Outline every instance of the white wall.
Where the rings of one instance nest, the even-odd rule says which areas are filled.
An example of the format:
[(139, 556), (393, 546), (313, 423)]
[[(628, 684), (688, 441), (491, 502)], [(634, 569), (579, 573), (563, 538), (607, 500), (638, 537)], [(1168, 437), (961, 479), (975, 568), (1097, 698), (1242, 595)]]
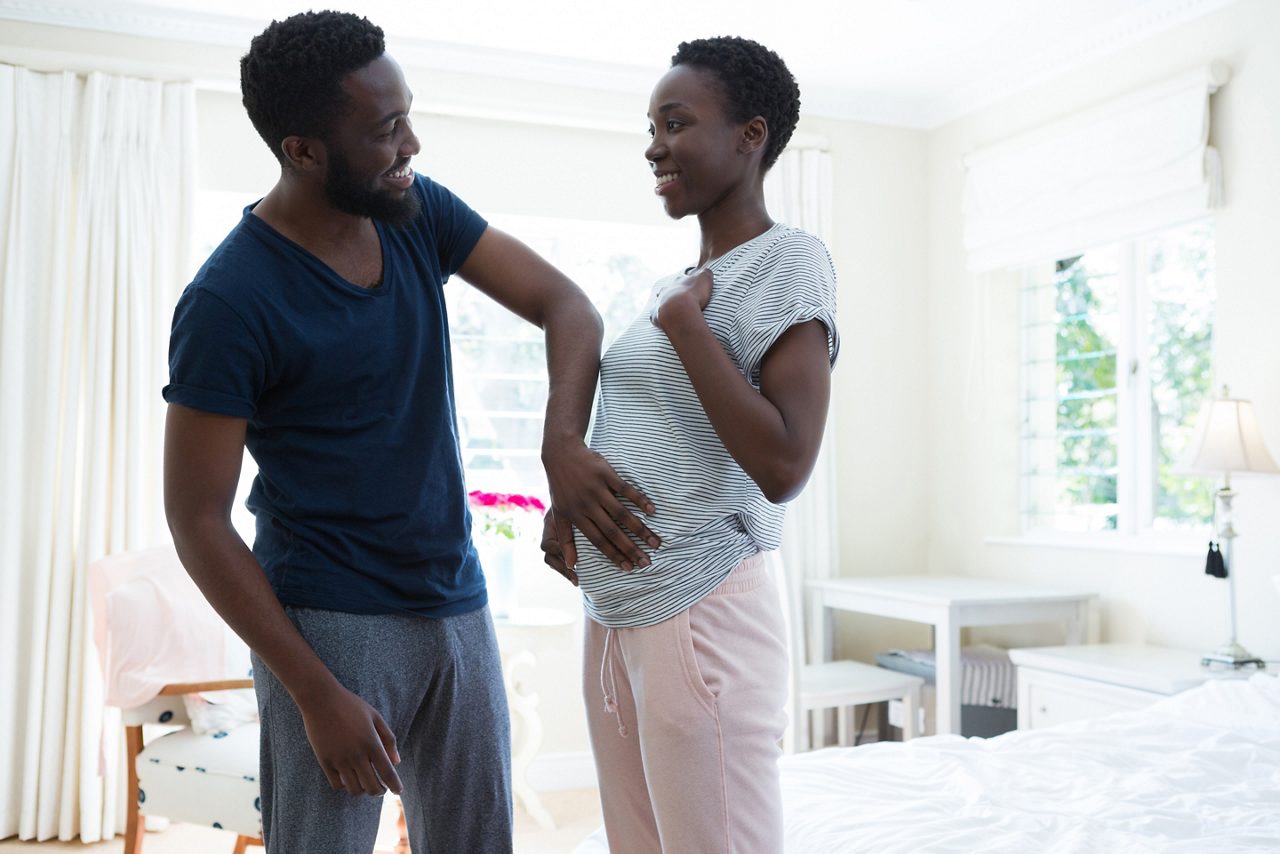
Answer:
[[(922, 322), (927, 302), (927, 136), (925, 132), (834, 120), (803, 119), (801, 129), (828, 138), (833, 161), (833, 231), (830, 248), (839, 274), (839, 315), (842, 349), (833, 378), (833, 411), (836, 419), (839, 534), (842, 576), (927, 572), (928, 551), (927, 508), (932, 485), (928, 412), (929, 328)], [(928, 646), (929, 633), (917, 625), (864, 616), (837, 615), (838, 655), (871, 660), (876, 652), (899, 646)]]
[[(1226, 173), (1227, 206), (1217, 215), (1217, 317), (1214, 360), (1217, 383), (1228, 382), (1234, 394), (1253, 399), (1272, 454), (1280, 454), (1280, 285), (1275, 262), (1276, 237), (1280, 234), (1280, 4), (1269, 0), (1243, 1), (930, 133), (927, 143), (929, 207), (927, 312), (930, 347), (925, 383), (930, 404), (928, 558), (930, 570), (1080, 585), (1102, 593), (1103, 638), (1209, 649), (1227, 638), (1226, 584), (1203, 575), (1203, 550), (1179, 557), (985, 544), (986, 536), (1017, 535), (1017, 297), (1011, 276), (974, 277), (963, 272), (960, 159), (969, 152), (1104, 99), (1219, 58), (1232, 66), (1232, 79), (1213, 99), (1213, 143), (1220, 149)], [(1280, 659), (1280, 597), (1269, 579), (1280, 571), (1280, 478), (1239, 479), (1237, 559), (1241, 640), (1255, 652)], [(1003, 634), (1013, 641), (1054, 640), (1052, 635), (1023, 632)], [(976, 305), (986, 340), (970, 333)], [(970, 416), (965, 416), (966, 388), (974, 388)]]

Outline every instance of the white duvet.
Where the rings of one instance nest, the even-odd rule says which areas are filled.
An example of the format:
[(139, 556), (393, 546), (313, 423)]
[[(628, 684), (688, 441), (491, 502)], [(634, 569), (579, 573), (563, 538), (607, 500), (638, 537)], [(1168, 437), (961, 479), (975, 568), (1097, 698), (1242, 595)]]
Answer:
[[(1260, 674), (1248, 680), (1214, 681), (1141, 710), (1043, 730), (1012, 733), (990, 740), (943, 736), (820, 751), (784, 758), (782, 765), (787, 854), (930, 852), (1008, 852), (1012, 854), (1094, 854), (1280, 852), (1280, 679)], [(602, 830), (581, 844), (578, 854), (607, 851)]]
[(1261, 674), (1249, 680), (1215, 681), (1145, 709), (1043, 730), (1015, 732), (989, 740), (944, 736), (816, 752), (785, 758), (782, 767), (788, 854), (835, 852), (1049, 852), (1183, 852), (1199, 854), (1234, 852), (1280, 852), (1280, 679)]

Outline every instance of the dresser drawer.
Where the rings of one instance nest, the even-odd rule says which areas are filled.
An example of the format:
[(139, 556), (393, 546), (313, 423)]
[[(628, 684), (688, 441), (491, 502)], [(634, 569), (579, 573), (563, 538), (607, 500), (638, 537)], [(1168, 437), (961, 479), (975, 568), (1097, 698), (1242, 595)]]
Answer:
[(1162, 698), (1161, 694), (1050, 672), (1021, 667), (1018, 671), (1019, 686), (1018, 729), (1037, 729), (1078, 720), (1102, 716), (1119, 711), (1143, 708)]

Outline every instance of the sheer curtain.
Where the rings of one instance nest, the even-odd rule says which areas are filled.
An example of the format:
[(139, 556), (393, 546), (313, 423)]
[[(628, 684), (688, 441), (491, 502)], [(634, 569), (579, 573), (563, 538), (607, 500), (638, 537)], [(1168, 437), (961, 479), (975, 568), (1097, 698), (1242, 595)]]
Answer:
[[(833, 410), (828, 417), (821, 451), (809, 482), (800, 495), (790, 503), (784, 528), (781, 556), (787, 575), (790, 602), (803, 603), (803, 584), (809, 579), (830, 577), (837, 574), (839, 565), (837, 536), (835, 423)], [(784, 151), (766, 179), (765, 189), (768, 208), (775, 219), (813, 233), (829, 244), (831, 233), (831, 158), (828, 152), (815, 148), (800, 147)]]
[(194, 94), (191, 86), (100, 75), (46, 74), (0, 64), (0, 411), (0, 767), (0, 838), (98, 840), (116, 834), (123, 815), (119, 725), (104, 712), (87, 606), (86, 565), (98, 556), (167, 540), (160, 501), (162, 410), (169, 319), (187, 271), (188, 235), (194, 183)]

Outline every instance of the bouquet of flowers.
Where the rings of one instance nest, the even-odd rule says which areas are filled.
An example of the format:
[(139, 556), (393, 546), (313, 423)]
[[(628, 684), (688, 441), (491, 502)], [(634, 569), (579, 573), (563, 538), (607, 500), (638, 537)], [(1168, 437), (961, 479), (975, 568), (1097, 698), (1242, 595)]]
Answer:
[(475, 519), (480, 523), (478, 529), (479, 533), (494, 536), (499, 536), (511, 541), (516, 539), (520, 512), (539, 513), (545, 512), (547, 506), (535, 496), (477, 491), (470, 491), (467, 496)]

